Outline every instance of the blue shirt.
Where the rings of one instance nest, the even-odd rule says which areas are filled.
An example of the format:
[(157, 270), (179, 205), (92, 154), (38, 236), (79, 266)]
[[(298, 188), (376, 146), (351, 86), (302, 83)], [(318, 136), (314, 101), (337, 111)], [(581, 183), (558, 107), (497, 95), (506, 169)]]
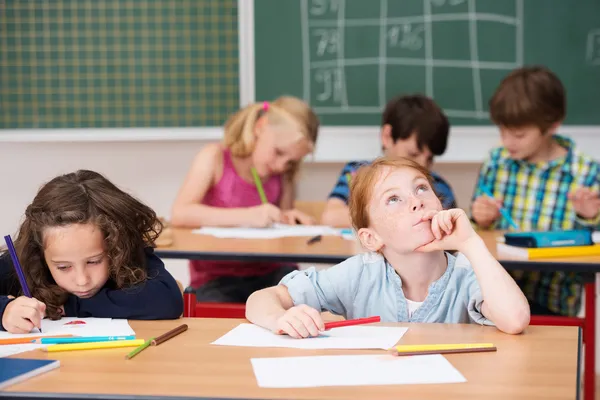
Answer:
[(380, 316), (382, 322), (427, 322), (450, 323), (474, 323), (489, 325), (494, 324), (482, 315), (481, 310), (483, 299), (474, 271), (464, 256), (459, 263), (457, 258), (447, 253), (448, 265), (444, 274), (429, 286), (427, 297), (418, 309), (409, 317), (407, 302), (403, 292), (401, 278), (383, 256), (377, 253), (364, 253), (352, 257), (341, 263), (328, 269), (317, 271), (314, 267), (301, 271), (295, 271), (285, 276), (279, 284), (286, 285), (295, 305), (304, 304), (321, 311), (328, 311), (337, 315), (342, 315), (348, 319)]
[[(335, 186), (329, 196), (329, 198), (337, 198), (348, 204), (349, 198), (349, 176), (352, 177), (361, 166), (371, 164), (367, 161), (351, 161), (345, 165)], [(454, 194), (450, 186), (442, 177), (431, 171), (430, 171), (433, 181), (433, 189), (440, 199), (444, 209), (456, 208), (457, 207)]]

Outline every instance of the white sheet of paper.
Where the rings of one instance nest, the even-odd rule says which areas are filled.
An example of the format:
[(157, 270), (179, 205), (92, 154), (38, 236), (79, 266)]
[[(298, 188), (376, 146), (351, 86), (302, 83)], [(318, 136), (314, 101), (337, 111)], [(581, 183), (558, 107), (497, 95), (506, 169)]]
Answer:
[(19, 344), (17, 345), (0, 345), (0, 358), (10, 356), (16, 354), (33, 350), (46, 347), (48, 345), (34, 344)]
[(441, 355), (399, 356), (385, 355), (325, 356), (267, 358), (252, 358), (251, 362), (257, 382), (259, 387), (270, 388), (299, 388), (329, 386), (356, 386), (379, 385), (423, 384), (457, 383), (466, 381), (463, 375), (451, 365), (449, 361)]
[(278, 347), (304, 349), (388, 349), (397, 344), (408, 328), (399, 327), (363, 326), (353, 326), (336, 328), (323, 332), (319, 337), (296, 339), (286, 335), (277, 335), (261, 327), (251, 324), (241, 324), (212, 343), (216, 345), (250, 347)]
[[(68, 334), (75, 336), (120, 336), (135, 335), (127, 320), (123, 319), (97, 318), (79, 318), (69, 317), (54, 321), (46, 319), (42, 320), (42, 334), (36, 329), (27, 334), (12, 334), (4, 331), (0, 331), (0, 339), (7, 338), (21, 338), (31, 336), (52, 336)], [(81, 321), (86, 324), (68, 324), (74, 321)]]
[(214, 236), (219, 238), (258, 239), (270, 239), (286, 237), (313, 237), (318, 235), (329, 236), (341, 236), (341, 230), (326, 226), (291, 225), (275, 224), (271, 227), (267, 228), (241, 228), (205, 227), (191, 231), (194, 233)]

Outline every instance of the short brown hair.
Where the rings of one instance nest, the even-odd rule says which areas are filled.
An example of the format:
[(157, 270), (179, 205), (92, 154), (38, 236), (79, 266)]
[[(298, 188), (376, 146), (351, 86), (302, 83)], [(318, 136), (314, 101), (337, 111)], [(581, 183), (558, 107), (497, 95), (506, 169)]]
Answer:
[(449, 122), (446, 116), (439, 106), (430, 98), (423, 95), (417, 94), (394, 97), (388, 102), (382, 115), (382, 126), (388, 124), (391, 128), (391, 136), (393, 141), (408, 139), (415, 133), (419, 150), (426, 146), (436, 156), (442, 155), (446, 150), (449, 132)]
[(370, 164), (360, 167), (356, 174), (351, 180), (349, 203), (350, 213), (353, 227), (357, 231), (370, 225), (370, 219), (368, 211), (368, 206), (371, 199), (374, 186), (384, 168), (396, 169), (405, 168), (409, 168), (415, 170), (421, 174), (432, 184), (432, 178), (428, 170), (412, 160), (405, 158), (380, 157)]
[(492, 121), (498, 126), (517, 127), (532, 125), (537, 127), (544, 133), (554, 124), (563, 120), (566, 113), (566, 98), (564, 86), (556, 75), (546, 67), (540, 66), (532, 66), (516, 69), (504, 78), (489, 102), (490, 113)]

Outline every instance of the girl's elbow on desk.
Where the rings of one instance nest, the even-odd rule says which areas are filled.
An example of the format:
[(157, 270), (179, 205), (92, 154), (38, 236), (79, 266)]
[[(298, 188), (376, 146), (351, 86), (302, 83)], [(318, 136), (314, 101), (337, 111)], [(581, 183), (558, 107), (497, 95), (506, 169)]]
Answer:
[(497, 318), (497, 321), (493, 321), (498, 329), (503, 332), (509, 334), (515, 335), (520, 334), (529, 326), (530, 320), (530, 311), (528, 306), (525, 308), (519, 308), (515, 310), (509, 315), (502, 318)]

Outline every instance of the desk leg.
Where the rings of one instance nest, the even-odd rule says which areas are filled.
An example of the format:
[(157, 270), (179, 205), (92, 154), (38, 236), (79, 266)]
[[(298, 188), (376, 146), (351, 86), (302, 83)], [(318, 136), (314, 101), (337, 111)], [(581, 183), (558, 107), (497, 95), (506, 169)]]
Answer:
[(583, 337), (585, 348), (584, 375), (584, 400), (594, 400), (595, 392), (595, 355), (596, 301), (596, 284), (595, 280), (585, 284), (585, 319)]

